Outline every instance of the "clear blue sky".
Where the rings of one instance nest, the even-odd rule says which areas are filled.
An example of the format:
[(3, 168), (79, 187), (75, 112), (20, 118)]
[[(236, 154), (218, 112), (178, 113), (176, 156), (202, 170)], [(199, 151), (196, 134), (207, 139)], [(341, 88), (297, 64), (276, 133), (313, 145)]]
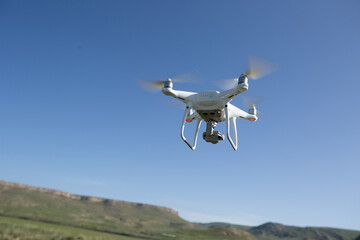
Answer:
[[(176, 210), (187, 220), (204, 222), (221, 221), (250, 225), (257, 225), (269, 221), (301, 226), (325, 226), (347, 228), (360, 230), (360, 138), (359, 80), (360, 60), (360, 1), (352, 1), (122, 1), (70, 1), (0, 1), (0, 179), (81, 194), (167, 206)], [(238, 76), (245, 69), (247, 55), (254, 55), (275, 61), (280, 70), (257, 81), (251, 81), (249, 91), (243, 95), (264, 97), (268, 100), (259, 106), (264, 115), (258, 122), (238, 121), (239, 150), (234, 152), (227, 141), (214, 145), (206, 143), (200, 137), (196, 151), (191, 151), (179, 137), (182, 110), (168, 107), (164, 102), (169, 98), (160, 93), (152, 95), (141, 90), (134, 82), (135, 78), (151, 79), (172, 77), (196, 68), (202, 73), (206, 81), (201, 85), (178, 84), (174, 88), (193, 91), (213, 90), (212, 81)], [(243, 107), (240, 95), (232, 104)], [(224, 124), (219, 124), (219, 129), (224, 133)]]

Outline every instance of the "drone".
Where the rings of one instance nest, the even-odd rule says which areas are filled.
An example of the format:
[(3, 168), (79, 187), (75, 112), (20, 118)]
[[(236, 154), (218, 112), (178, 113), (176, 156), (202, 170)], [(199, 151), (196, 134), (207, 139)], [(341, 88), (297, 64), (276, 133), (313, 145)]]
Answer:
[[(253, 122), (257, 121), (259, 112), (256, 107), (257, 105), (256, 101), (247, 103), (248, 111), (244, 111), (235, 106), (230, 103), (236, 96), (248, 90), (249, 86), (248, 79), (256, 80), (265, 75), (277, 69), (277, 65), (262, 58), (251, 56), (253, 57), (249, 57), (248, 69), (237, 78), (220, 81), (217, 85), (225, 91), (214, 91), (192, 92), (177, 90), (173, 89), (174, 82), (197, 82), (194, 78), (194, 72), (191, 74), (185, 74), (172, 79), (150, 81), (148, 80), (137, 80), (138, 84), (145, 89), (150, 91), (161, 90), (163, 94), (174, 98), (186, 104), (184, 114), (182, 119), (180, 135), (182, 140), (193, 150), (196, 148), (199, 130), (202, 121), (206, 121), (206, 131), (202, 133), (203, 139), (207, 142), (215, 144), (225, 139), (223, 134), (214, 130), (218, 123), (226, 121), (226, 132), (227, 138), (235, 152), (238, 147), (238, 143), (236, 121), (238, 119), (244, 119)], [(184, 134), (185, 124), (197, 121), (193, 144), (189, 143)], [(230, 124), (233, 132), (233, 139), (230, 134)]]

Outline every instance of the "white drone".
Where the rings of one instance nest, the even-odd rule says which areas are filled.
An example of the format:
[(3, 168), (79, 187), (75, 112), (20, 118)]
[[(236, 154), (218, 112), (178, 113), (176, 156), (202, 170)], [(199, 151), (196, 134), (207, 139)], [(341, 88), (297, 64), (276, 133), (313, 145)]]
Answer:
[[(222, 88), (227, 89), (221, 92), (217, 91), (205, 91), (200, 93), (175, 90), (173, 88), (173, 82), (189, 82), (194, 80), (187, 75), (183, 75), (177, 78), (164, 80), (152, 81), (137, 81), (143, 88), (150, 90), (161, 89), (164, 94), (175, 98), (185, 103), (186, 105), (181, 127), (181, 139), (193, 150), (195, 150), (200, 126), (202, 121), (207, 122), (206, 132), (203, 133), (203, 139), (207, 142), (215, 144), (224, 139), (224, 135), (214, 129), (219, 122), (226, 121), (227, 137), (234, 150), (237, 150), (238, 144), (237, 136), (236, 119), (245, 119), (251, 121), (257, 121), (258, 117), (258, 112), (256, 108), (257, 103), (248, 103), (249, 110), (246, 112), (231, 104), (232, 99), (239, 94), (248, 90), (248, 78), (255, 80), (275, 70), (278, 65), (257, 57), (249, 57), (249, 67), (247, 71), (236, 78), (223, 81)], [(194, 141), (192, 145), (188, 142), (184, 135), (185, 122), (189, 123), (197, 119)], [(230, 123), (233, 131), (234, 142), (230, 135)]]

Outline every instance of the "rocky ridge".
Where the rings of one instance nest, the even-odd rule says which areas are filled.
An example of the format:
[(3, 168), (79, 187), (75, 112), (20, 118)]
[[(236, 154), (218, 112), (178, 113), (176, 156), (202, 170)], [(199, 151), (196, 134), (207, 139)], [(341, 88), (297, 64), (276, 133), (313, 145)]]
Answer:
[(109, 205), (116, 202), (120, 202), (129, 204), (134, 206), (141, 207), (157, 208), (165, 211), (174, 214), (178, 215), (178, 212), (170, 208), (152, 205), (148, 204), (123, 201), (97, 197), (80, 195), (72, 194), (66, 192), (55, 190), (27, 185), (0, 180), (0, 185), (4, 187), (4, 189), (9, 188), (14, 188), (12, 187), (23, 189), (29, 191), (34, 191), (51, 194), (64, 197), (71, 199), (78, 200), (93, 202), (101, 202), (107, 205)]

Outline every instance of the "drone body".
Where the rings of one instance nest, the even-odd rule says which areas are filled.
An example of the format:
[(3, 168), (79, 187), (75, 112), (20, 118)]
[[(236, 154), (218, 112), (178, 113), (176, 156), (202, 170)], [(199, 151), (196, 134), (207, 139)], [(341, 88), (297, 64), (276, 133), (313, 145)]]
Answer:
[[(256, 79), (274, 70), (276, 67), (275, 65), (262, 59), (256, 58), (255, 62), (253, 57), (249, 70), (238, 78), (232, 79), (230, 80), (231, 84), (230, 88), (221, 92), (217, 91), (207, 91), (198, 93), (176, 90), (173, 89), (173, 82), (181, 82), (180, 78), (174, 79), (168, 79), (164, 81), (148, 82), (142, 82), (143, 86), (160, 88), (165, 95), (173, 97), (181, 101), (186, 104), (181, 127), (181, 139), (193, 150), (195, 150), (200, 126), (203, 120), (207, 123), (206, 130), (203, 134), (203, 139), (207, 142), (215, 144), (224, 139), (224, 135), (219, 132), (214, 130), (217, 124), (224, 121), (226, 122), (226, 134), (229, 141), (234, 150), (237, 150), (238, 144), (237, 136), (236, 119), (245, 119), (251, 121), (258, 121), (256, 105), (255, 103), (249, 104), (248, 112), (243, 111), (230, 103), (234, 97), (243, 92), (247, 91), (249, 87), (248, 82), (248, 78)], [(193, 144), (190, 144), (184, 136), (184, 129), (187, 122), (191, 122), (196, 120), (197, 122)], [(232, 128), (234, 140), (230, 137), (230, 124)]]
[[(248, 89), (248, 81), (246, 75), (241, 75), (238, 80), (238, 83), (236, 87), (222, 92), (214, 91), (207, 91), (198, 93), (174, 90), (172, 87), (172, 83), (171, 79), (166, 80), (162, 89), (162, 92), (166, 95), (173, 97), (185, 103), (186, 107), (183, 118), (181, 129), (181, 137), (186, 144), (193, 150), (196, 148), (197, 139), (200, 126), (202, 121), (207, 122), (207, 128), (203, 135), (204, 140), (215, 144), (224, 139), (223, 135), (214, 129), (219, 122), (226, 121), (227, 129), (227, 138), (235, 151), (237, 148), (237, 140), (236, 119), (240, 118), (255, 121), (257, 120), (255, 105), (250, 108), (248, 113), (240, 109), (229, 103), (234, 97)], [(197, 125), (195, 133), (194, 142), (192, 145), (188, 142), (184, 135), (184, 130), (186, 122), (191, 122), (197, 119)], [(230, 123), (232, 126), (235, 141), (233, 141), (230, 135)]]

